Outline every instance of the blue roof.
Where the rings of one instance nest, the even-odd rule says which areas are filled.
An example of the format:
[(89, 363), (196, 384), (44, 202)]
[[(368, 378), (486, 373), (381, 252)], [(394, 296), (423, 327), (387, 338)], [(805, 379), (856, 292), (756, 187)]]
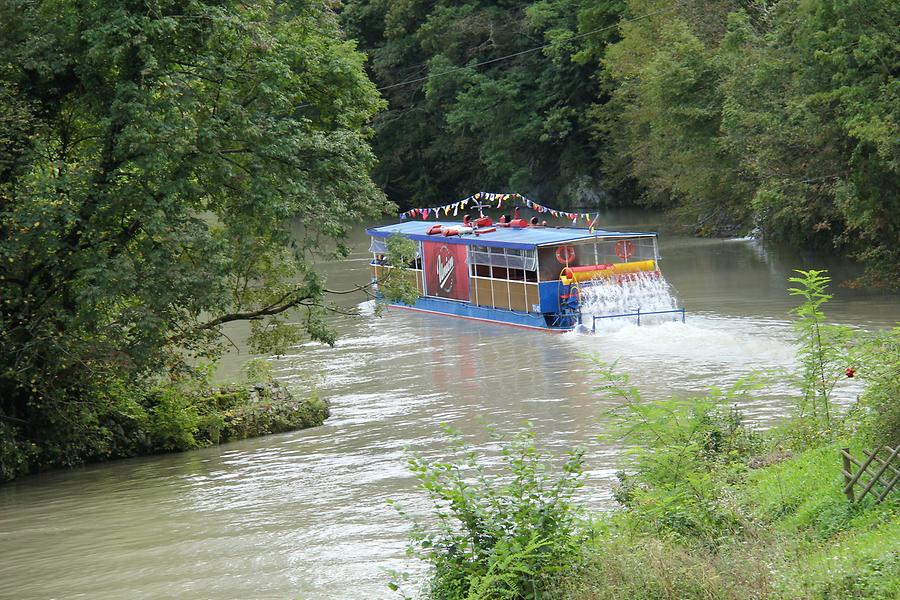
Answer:
[(429, 235), (425, 232), (432, 226), (439, 225), (450, 227), (459, 226), (461, 222), (411, 220), (395, 224), (366, 229), (367, 233), (375, 237), (388, 237), (396, 232), (413, 240), (440, 241), (451, 244), (471, 244), (518, 249), (530, 249), (542, 245), (550, 245), (598, 238), (617, 237), (638, 237), (657, 236), (655, 232), (619, 232), (599, 230), (590, 231), (584, 228), (558, 227), (497, 228), (495, 232), (478, 235), (453, 236)]

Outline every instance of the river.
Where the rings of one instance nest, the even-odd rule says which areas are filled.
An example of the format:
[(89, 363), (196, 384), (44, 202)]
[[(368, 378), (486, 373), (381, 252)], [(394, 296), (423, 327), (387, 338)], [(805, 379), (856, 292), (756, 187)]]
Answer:
[[(583, 499), (593, 509), (609, 509), (615, 470), (623, 464), (615, 441), (597, 441), (614, 402), (596, 395), (586, 352), (619, 364), (648, 398), (695, 393), (710, 385), (726, 385), (755, 369), (793, 366), (789, 311), (797, 302), (785, 292), (792, 268), (828, 268), (838, 282), (855, 276), (857, 268), (843, 261), (771, 247), (752, 240), (701, 240), (678, 235), (657, 214), (616, 210), (600, 216), (609, 229), (661, 230), (661, 267), (687, 312), (687, 322), (645, 327), (626, 326), (601, 336), (557, 335), (390, 309), (378, 319), (364, 303), (362, 317), (337, 317), (340, 340), (335, 348), (307, 343), (288, 356), (272, 359), (278, 377), (303, 393), (314, 385), (332, 404), (332, 416), (322, 427), (173, 455), (128, 460), (33, 476), (0, 486), (0, 599), (290, 598), (319, 599), (399, 598), (387, 589), (387, 569), (405, 570), (420, 578), (422, 567), (404, 558), (406, 524), (386, 502), (391, 498), (417, 512), (425, 505), (404, 465), (404, 446), (429, 456), (442, 456), (447, 444), (438, 427), (445, 422), (461, 430), (474, 445), (493, 451), (486, 425), (511, 433), (531, 419), (542, 444), (555, 452), (586, 443), (589, 475)], [(831, 320), (869, 329), (890, 327), (900, 319), (898, 296), (834, 287), (835, 299), (826, 307)], [(322, 264), (332, 287), (346, 287), (368, 280), (367, 239), (360, 227), (351, 235), (354, 251), (348, 262)], [(786, 383), (742, 404), (750, 420), (764, 427), (790, 410)], [(217, 377), (231, 380), (250, 356), (246, 351), (227, 355)], [(838, 391), (845, 403), (859, 390), (849, 383)], [(238, 326), (229, 333), (240, 348), (246, 331)], [(364, 298), (342, 300), (355, 307)]]

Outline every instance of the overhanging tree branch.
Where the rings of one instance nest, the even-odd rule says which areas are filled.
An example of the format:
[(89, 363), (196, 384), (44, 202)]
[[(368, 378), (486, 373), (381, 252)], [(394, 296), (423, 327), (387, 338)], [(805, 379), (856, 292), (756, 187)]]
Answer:
[(167, 338), (167, 343), (176, 343), (197, 333), (215, 328), (228, 322), (252, 320), (268, 316), (273, 316), (284, 312), (292, 308), (300, 306), (318, 306), (317, 302), (310, 302), (314, 298), (308, 295), (279, 303), (273, 303), (257, 310), (236, 312), (226, 314), (194, 327), (185, 332)]

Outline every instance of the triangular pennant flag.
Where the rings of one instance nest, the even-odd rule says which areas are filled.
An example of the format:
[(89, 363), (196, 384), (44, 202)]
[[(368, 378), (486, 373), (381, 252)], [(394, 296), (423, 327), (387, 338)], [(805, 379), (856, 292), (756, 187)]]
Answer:
[[(557, 218), (567, 218), (572, 220), (573, 226), (577, 226), (578, 219), (583, 218), (591, 232), (599, 219), (599, 212), (592, 221), (590, 212), (580, 213), (555, 210), (534, 201), (520, 194), (514, 193), (506, 193), (486, 192), (482, 191), (451, 204), (427, 208), (414, 208), (399, 214), (400, 219), (415, 218), (420, 217), (425, 221), (432, 215), (436, 218), (440, 218), (442, 210), (444, 215), (449, 215), (452, 209), (454, 217), (458, 215), (461, 208), (465, 209), (470, 202), (475, 204), (480, 210), (491, 205), (496, 201), (496, 208), (500, 209), (504, 201), (510, 202), (517, 200), (526, 207), (538, 213), (548, 213)], [(516, 206), (516, 211), (520, 210)]]

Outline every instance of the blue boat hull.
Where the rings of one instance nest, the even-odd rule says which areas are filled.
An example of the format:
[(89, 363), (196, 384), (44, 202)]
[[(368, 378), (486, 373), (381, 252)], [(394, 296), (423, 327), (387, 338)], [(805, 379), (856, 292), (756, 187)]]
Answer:
[(563, 326), (553, 326), (552, 323), (561, 320), (557, 318), (546, 319), (543, 314), (533, 313), (526, 313), (509, 310), (479, 306), (465, 302), (429, 297), (420, 297), (415, 304), (409, 305), (398, 303), (390, 303), (391, 306), (418, 311), (488, 322), (553, 332), (564, 332), (573, 329), (575, 323)]

